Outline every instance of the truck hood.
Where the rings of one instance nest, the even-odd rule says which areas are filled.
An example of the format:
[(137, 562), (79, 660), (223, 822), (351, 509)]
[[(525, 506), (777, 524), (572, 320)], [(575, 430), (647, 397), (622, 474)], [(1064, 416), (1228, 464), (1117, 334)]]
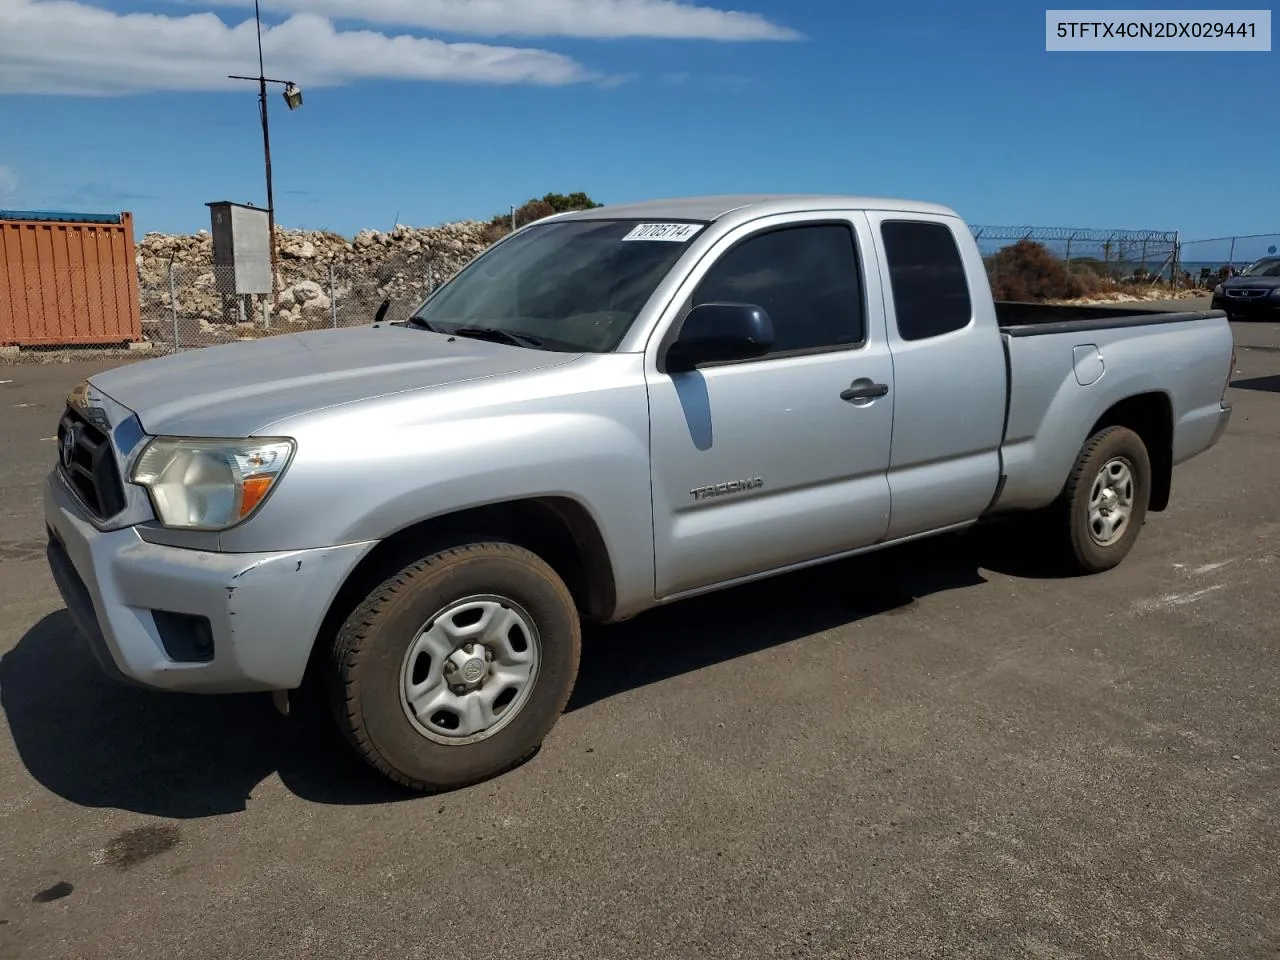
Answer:
[(557, 353), (433, 333), (419, 329), (386, 324), (280, 335), (193, 350), (115, 368), (89, 378), (94, 387), (136, 413), (146, 433), (188, 436), (249, 436), (284, 418), (342, 404), (407, 391), (529, 371), (573, 361), (579, 354)]

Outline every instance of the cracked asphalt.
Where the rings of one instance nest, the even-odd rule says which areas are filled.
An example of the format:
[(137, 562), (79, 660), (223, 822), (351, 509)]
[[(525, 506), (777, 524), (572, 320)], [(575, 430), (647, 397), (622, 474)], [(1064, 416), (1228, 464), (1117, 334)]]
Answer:
[(1171, 509), (1150, 517), (1135, 550), (1119, 569), (1090, 579), (1051, 579), (1003, 532), (940, 539), (681, 604), (590, 635), (574, 700), (538, 756), (498, 780), (440, 797), (407, 796), (382, 782), (298, 717), (280, 718), (265, 697), (195, 698), (123, 688), (102, 677), (70, 625), (44, 564), (38, 486), (54, 455), (51, 437), (65, 392), (88, 372), (119, 361), (0, 367), (0, 837), (0, 956), (7, 958), (584, 957), (1126, 958), (1280, 958), (1280, 559), (1280, 324), (1236, 324), (1235, 418), (1217, 448), (1176, 470)]

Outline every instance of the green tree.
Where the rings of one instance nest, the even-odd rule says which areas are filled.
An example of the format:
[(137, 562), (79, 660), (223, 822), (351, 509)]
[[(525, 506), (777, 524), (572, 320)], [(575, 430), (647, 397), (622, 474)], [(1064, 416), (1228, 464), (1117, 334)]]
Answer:
[(549, 193), (542, 198), (541, 202), (547, 204), (557, 213), (561, 213), (576, 210), (597, 208), (604, 205), (596, 202), (583, 192), (579, 191), (568, 195)]

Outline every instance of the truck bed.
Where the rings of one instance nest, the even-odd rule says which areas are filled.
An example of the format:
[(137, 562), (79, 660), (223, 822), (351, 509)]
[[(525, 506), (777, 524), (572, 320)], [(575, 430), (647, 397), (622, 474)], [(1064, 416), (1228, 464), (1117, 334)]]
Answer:
[(1224, 311), (1174, 311), (1133, 306), (1069, 306), (997, 301), (996, 312), (1005, 351), (1008, 382), (1005, 434), (1002, 447), (1002, 472), (1006, 478), (995, 505), (999, 511), (1040, 507), (1057, 495), (1081, 444), (1102, 416), (1117, 403), (1140, 396), (1154, 418), (1170, 423), (1172, 447), (1157, 454), (1178, 463), (1208, 446), (1220, 416), (1220, 399), (1233, 345), (1232, 333)]
[(1221, 310), (1179, 311), (1136, 304), (1108, 305), (1063, 305), (1010, 301), (995, 301), (996, 317), (1002, 333), (1016, 337), (1174, 323), (1226, 316)]

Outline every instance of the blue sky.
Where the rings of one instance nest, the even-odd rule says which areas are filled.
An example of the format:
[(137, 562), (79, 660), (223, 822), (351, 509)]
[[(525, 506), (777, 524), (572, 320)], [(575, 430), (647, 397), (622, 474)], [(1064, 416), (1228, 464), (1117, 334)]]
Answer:
[[(704, 193), (816, 191), (900, 196), (946, 203), (975, 223), (1170, 229), (1195, 237), (1280, 231), (1280, 127), (1274, 107), (1279, 53), (1045, 53), (1045, 6), (1012, 2), (852, 4), (833, 0), (360, 0), (264, 0), (268, 75), (301, 82), (306, 104), (290, 114), (275, 87), (270, 102), (278, 221), (339, 232), (485, 217), (544, 192), (584, 190), (603, 202)], [(266, 205), (255, 85), (224, 80), (227, 73), (257, 73), (251, 0), (0, 0), (0, 207), (134, 212), (139, 231), (185, 232), (208, 226), (207, 200), (228, 199)]]

